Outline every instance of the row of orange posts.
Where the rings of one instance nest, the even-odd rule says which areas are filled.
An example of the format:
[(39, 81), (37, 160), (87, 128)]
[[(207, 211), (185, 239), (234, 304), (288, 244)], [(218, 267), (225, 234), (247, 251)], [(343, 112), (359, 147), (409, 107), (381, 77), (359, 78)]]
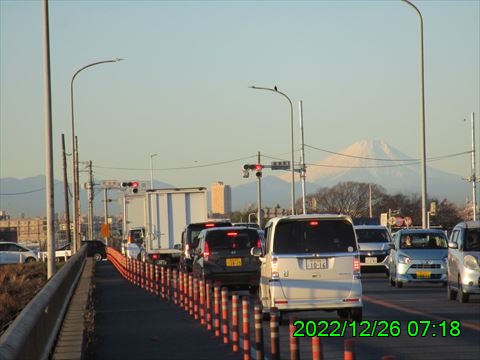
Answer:
[[(144, 262), (126, 257), (113, 248), (107, 247), (107, 258), (116, 268), (124, 278), (148, 292), (165, 300), (170, 301), (181, 308), (208, 330), (212, 332), (226, 344), (231, 343), (233, 352), (238, 353), (242, 347), (244, 360), (252, 359), (250, 339), (250, 296), (244, 296), (240, 299), (238, 293), (233, 292), (231, 298), (231, 316), (229, 320), (228, 291), (226, 287), (213, 286), (209, 281), (204, 281), (193, 276), (193, 274)], [(254, 344), (255, 359), (260, 360), (265, 359), (262, 305), (257, 303), (254, 307)], [(277, 308), (273, 307), (270, 311), (270, 354), (269, 359), (280, 360), (280, 316)], [(289, 335), (290, 360), (300, 360), (300, 353), (299, 338), (292, 336), (296, 330), (294, 324), (295, 318), (290, 316)], [(321, 338), (317, 337), (311, 337), (312, 360), (324, 360)], [(351, 339), (344, 339), (344, 360), (355, 360), (355, 342)], [(395, 360), (394, 356), (383, 356), (380, 360)], [(241, 315), (241, 324), (238, 318), (239, 308)], [(240, 342), (240, 331), (244, 340)]]

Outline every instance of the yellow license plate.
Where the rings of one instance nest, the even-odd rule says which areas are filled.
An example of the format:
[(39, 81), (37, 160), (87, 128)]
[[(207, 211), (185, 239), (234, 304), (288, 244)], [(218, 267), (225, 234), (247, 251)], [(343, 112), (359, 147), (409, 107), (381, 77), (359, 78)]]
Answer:
[(431, 276), (431, 272), (429, 271), (417, 271), (416, 274), (417, 279), (429, 279)]
[(226, 261), (226, 266), (242, 266), (242, 259), (240, 258), (227, 258)]

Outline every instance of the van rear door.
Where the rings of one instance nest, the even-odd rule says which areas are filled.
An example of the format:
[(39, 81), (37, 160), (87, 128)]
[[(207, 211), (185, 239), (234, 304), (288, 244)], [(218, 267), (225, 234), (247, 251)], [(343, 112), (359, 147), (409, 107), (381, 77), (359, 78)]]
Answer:
[(339, 299), (348, 297), (352, 289), (354, 277), (354, 263), (356, 256), (358, 262), (358, 249), (352, 224), (346, 219), (321, 219), (315, 220), (304, 219), (293, 221), (289, 220), (277, 223), (272, 252), (272, 259), (277, 258), (279, 280), (285, 298), (290, 301), (306, 299)]

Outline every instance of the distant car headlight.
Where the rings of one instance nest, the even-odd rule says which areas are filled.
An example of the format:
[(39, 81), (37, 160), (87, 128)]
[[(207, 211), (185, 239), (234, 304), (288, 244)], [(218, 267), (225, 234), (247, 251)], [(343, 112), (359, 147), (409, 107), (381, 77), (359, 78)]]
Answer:
[(399, 255), (398, 258), (398, 262), (404, 264), (409, 264), (411, 263), (411, 259), (407, 256), (403, 255)]
[(464, 258), (464, 263), (467, 268), (473, 270), (480, 270), (480, 268), (479, 264), (477, 260), (474, 256), (470, 255), (466, 255)]

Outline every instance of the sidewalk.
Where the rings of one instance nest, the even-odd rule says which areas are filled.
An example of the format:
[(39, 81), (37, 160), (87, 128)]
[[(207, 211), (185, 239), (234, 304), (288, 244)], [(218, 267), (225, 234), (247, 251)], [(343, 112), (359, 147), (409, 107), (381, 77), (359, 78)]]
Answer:
[(171, 303), (153, 295), (123, 279), (111, 263), (106, 260), (95, 264), (93, 300), (95, 305), (95, 323), (94, 342), (87, 347), (86, 359), (179, 359), (222, 359), (239, 360), (244, 358), (242, 352), (234, 354), (231, 349), (231, 345), (224, 345), (221, 339), (214, 336), (213, 332), (208, 331), (183, 310)]

